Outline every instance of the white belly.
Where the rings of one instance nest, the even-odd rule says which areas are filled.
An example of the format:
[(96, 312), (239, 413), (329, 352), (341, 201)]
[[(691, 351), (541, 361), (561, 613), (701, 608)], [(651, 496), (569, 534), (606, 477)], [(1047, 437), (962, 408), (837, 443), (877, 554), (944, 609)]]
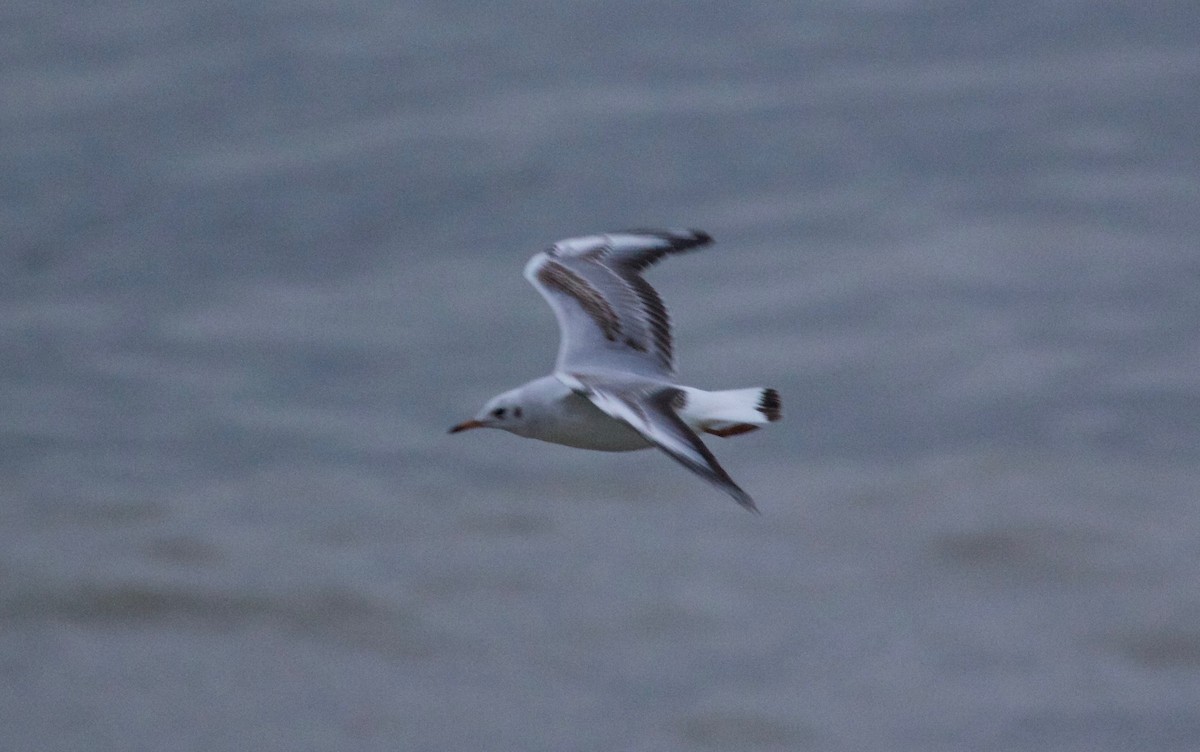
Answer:
[(568, 392), (559, 403), (559, 409), (553, 421), (538, 422), (526, 436), (530, 438), (574, 447), (604, 451), (628, 451), (647, 448), (653, 445), (627, 424), (611, 417), (603, 412), (584, 397)]

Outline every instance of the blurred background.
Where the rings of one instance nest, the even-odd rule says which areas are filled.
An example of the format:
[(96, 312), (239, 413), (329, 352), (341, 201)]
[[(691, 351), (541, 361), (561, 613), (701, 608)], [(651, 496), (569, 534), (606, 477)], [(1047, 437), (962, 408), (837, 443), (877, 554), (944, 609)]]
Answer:
[[(4, 750), (1197, 750), (1200, 742), (1200, 9), (1192, 0), (1132, 4), (1097, 0), (757, 2), (254, 2), (9, 0), (0, 10), (0, 742)], [(528, 256), (561, 237), (634, 226), (700, 227), (718, 243), (649, 273), (673, 311), (682, 379), (701, 388), (778, 387), (786, 420), (760, 433), (708, 443), (764, 511), (757, 518), (658, 453), (596, 454), (485, 432), (445, 435), (490, 396), (550, 370), (558, 340), (552, 313), (520, 276)]]

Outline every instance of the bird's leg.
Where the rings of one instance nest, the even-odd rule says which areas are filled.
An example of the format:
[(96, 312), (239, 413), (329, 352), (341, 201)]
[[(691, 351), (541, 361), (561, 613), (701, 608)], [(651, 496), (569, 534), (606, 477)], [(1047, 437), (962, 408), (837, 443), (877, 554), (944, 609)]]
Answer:
[(759, 429), (758, 425), (744, 424), (737, 424), (724, 428), (719, 429), (707, 428), (703, 429), (705, 433), (711, 434), (719, 437), (726, 438), (739, 435)]

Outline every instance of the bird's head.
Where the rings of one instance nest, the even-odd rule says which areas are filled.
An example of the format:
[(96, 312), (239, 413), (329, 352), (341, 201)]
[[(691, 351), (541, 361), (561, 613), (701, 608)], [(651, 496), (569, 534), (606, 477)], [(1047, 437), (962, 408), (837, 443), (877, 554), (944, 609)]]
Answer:
[(487, 401), (475, 417), (452, 427), (448, 433), (456, 433), (475, 428), (495, 428), (520, 434), (527, 424), (527, 409), (520, 400), (519, 390), (513, 390), (499, 395)]

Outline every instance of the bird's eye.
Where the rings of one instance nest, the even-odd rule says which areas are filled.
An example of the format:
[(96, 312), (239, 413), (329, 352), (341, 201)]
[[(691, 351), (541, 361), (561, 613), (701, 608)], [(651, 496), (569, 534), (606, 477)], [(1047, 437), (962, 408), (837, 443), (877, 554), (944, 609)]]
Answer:
[(492, 416), (498, 419), (503, 419), (506, 412), (505, 408), (497, 408), (492, 411)]

